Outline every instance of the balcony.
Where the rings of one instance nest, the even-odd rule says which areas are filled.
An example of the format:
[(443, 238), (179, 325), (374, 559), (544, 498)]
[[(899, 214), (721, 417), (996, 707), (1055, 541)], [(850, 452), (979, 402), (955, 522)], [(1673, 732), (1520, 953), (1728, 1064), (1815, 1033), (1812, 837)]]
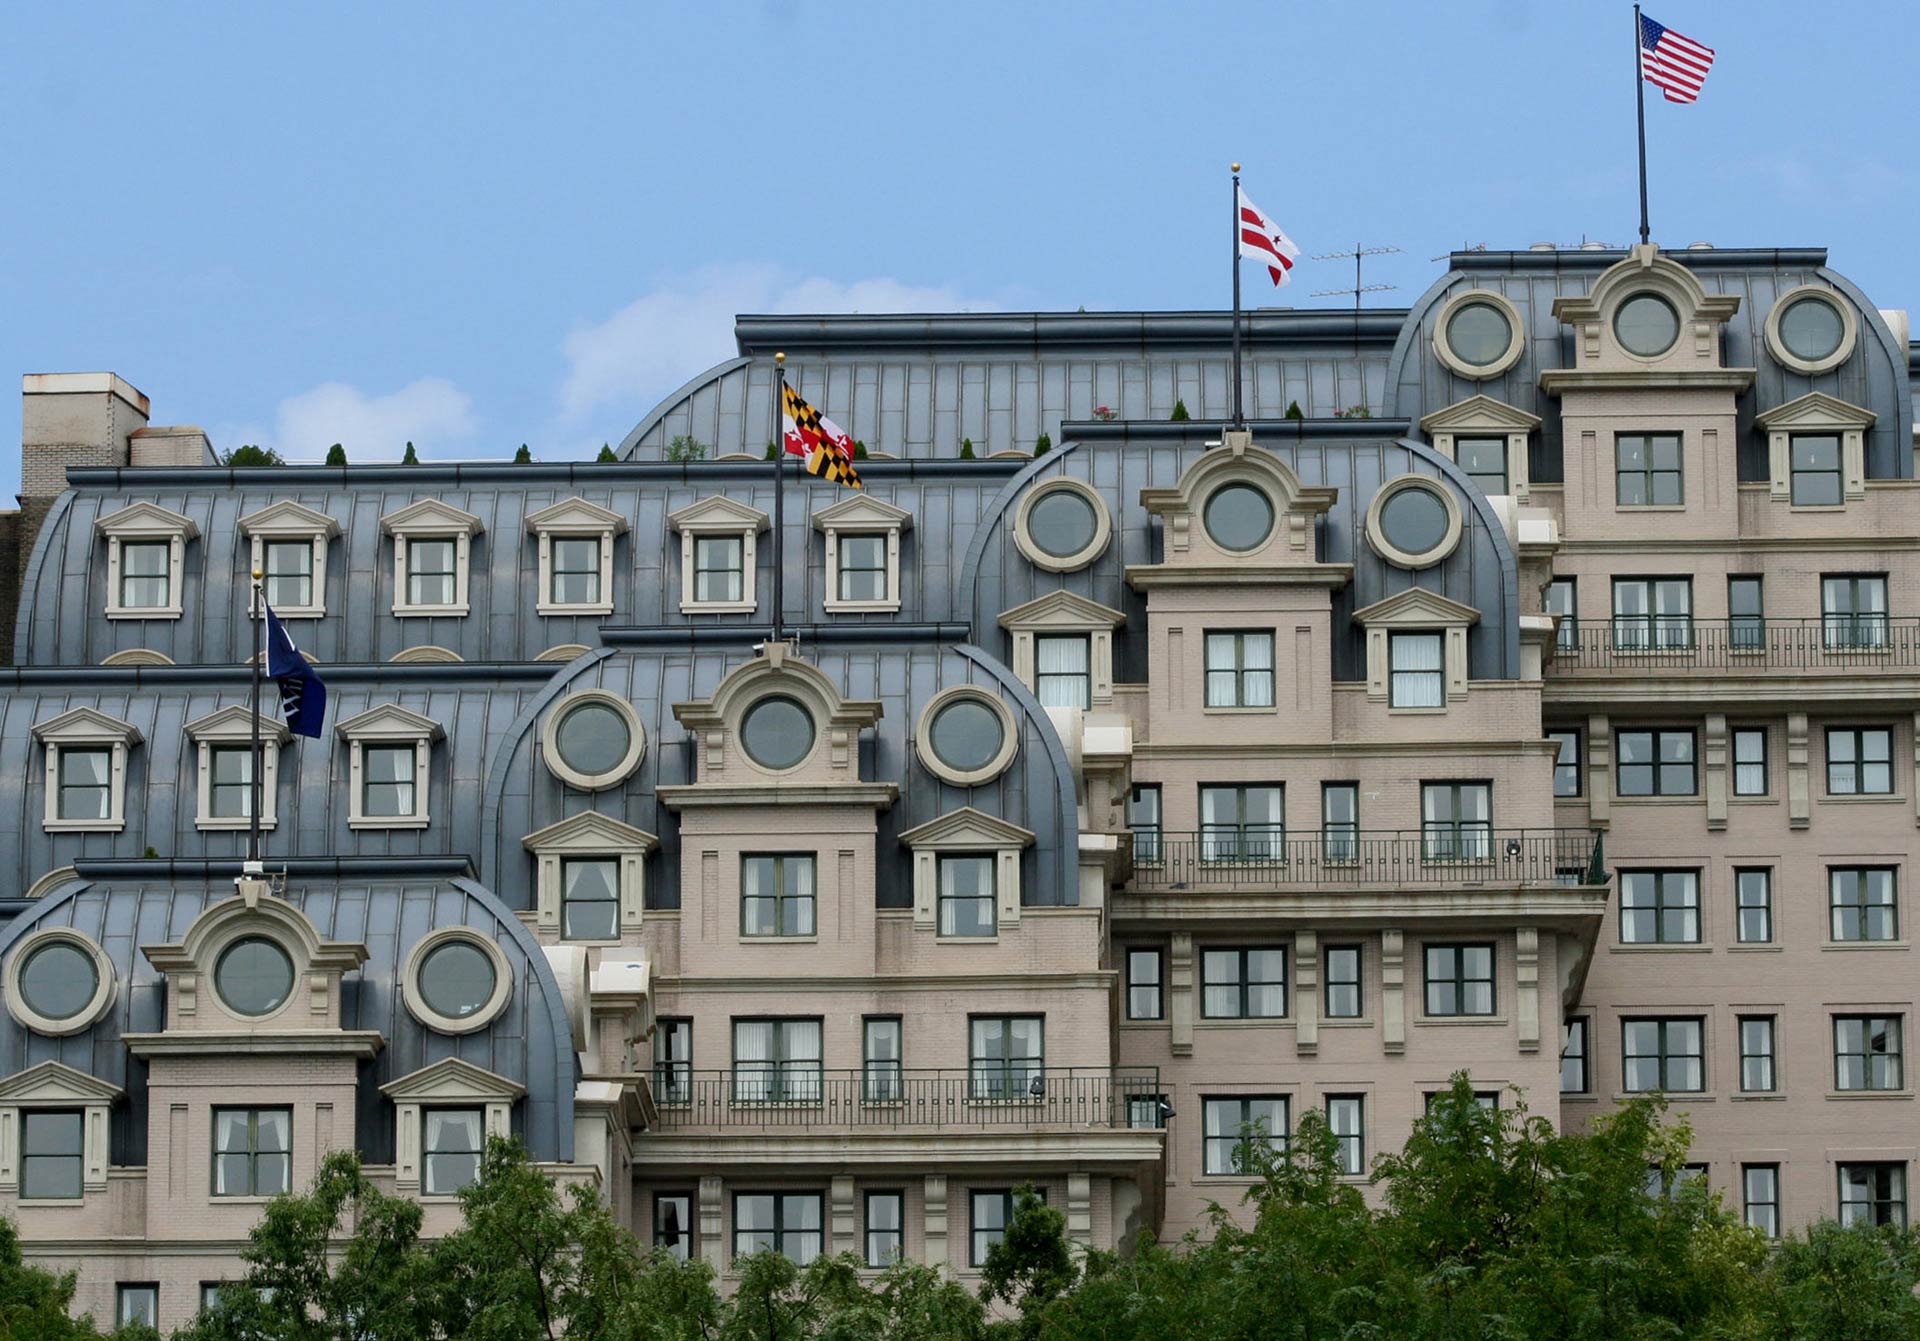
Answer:
[(1253, 829), (1175, 833), (1135, 830), (1132, 889), (1140, 891), (1307, 889), (1374, 886), (1465, 885), (1589, 885), (1605, 883), (1596, 831), (1583, 828), (1501, 829), (1469, 823), (1448, 823), (1417, 830), (1314, 830), (1303, 836)]
[[(1155, 1067), (1111, 1068), (1047, 1067), (1030, 1061), (947, 1069), (907, 1069), (882, 1065), (843, 1071), (787, 1062), (777, 1072), (760, 1069), (707, 1070), (659, 1069), (653, 1079), (660, 1109), (656, 1130), (664, 1134), (721, 1129), (768, 1132), (820, 1131), (911, 1131), (1087, 1129), (1122, 1130), (1137, 1126), (1158, 1127), (1159, 1072)], [(1153, 1121), (1131, 1122), (1129, 1109), (1137, 1104), (1156, 1108)]]
[(1564, 622), (1546, 674), (1549, 681), (1636, 676), (1858, 675), (1895, 669), (1920, 671), (1920, 618), (1863, 614), (1804, 619), (1739, 618), (1711, 620), (1674, 616), (1623, 616), (1595, 625)]

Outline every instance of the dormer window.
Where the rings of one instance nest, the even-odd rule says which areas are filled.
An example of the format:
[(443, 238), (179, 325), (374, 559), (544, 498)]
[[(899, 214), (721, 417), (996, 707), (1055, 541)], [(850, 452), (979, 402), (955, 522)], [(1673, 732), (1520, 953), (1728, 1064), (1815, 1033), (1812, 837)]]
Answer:
[(1820, 392), (1812, 392), (1755, 416), (1754, 426), (1768, 435), (1771, 499), (1797, 508), (1837, 509), (1865, 496), (1864, 437), (1877, 418), (1869, 411)]
[(1444, 705), (1442, 634), (1437, 631), (1393, 632), (1390, 636), (1391, 663), (1390, 704), (1395, 707), (1434, 708)]
[(681, 536), (681, 587), (680, 606), (683, 613), (751, 613), (756, 606), (755, 573), (757, 558), (757, 535), (768, 527), (767, 514), (726, 497), (710, 497), (669, 515), (668, 526)]
[(451, 1055), (379, 1087), (394, 1104), (396, 1129), (394, 1171), (396, 1191), (449, 1199), (477, 1179), (487, 1138), (511, 1136), (511, 1108), (527, 1091), (522, 1084)]
[(1838, 506), (1844, 503), (1840, 437), (1836, 434), (1790, 434), (1790, 500), (1796, 506)]
[(1539, 417), (1480, 393), (1422, 418), (1420, 427), (1428, 433), (1436, 450), (1452, 459), (1486, 497), (1509, 496), (1525, 502), (1530, 492), (1528, 445), (1531, 433), (1541, 425)]
[(1012, 635), (1012, 666), (1016, 675), (1032, 690), (1043, 707), (1087, 707), (1111, 701), (1113, 693), (1113, 632), (1125, 620), (1122, 613), (1066, 590), (1057, 590), (1001, 614), (998, 621)]
[(898, 611), (901, 605), (900, 555), (902, 534), (911, 523), (910, 513), (889, 503), (860, 494), (813, 514), (813, 525), (825, 535), (826, 597), (822, 605), (828, 613), (846, 613)]
[(525, 837), (522, 842), (536, 862), (536, 923), (543, 934), (568, 941), (611, 942), (641, 929), (645, 905), (645, 861), (659, 843), (654, 835), (593, 811), (579, 813)]
[(615, 537), (625, 529), (625, 521), (617, 513), (575, 497), (534, 512), (526, 518), (526, 527), (538, 537), (540, 582), (537, 612), (542, 615), (604, 615), (612, 613), (612, 564)]
[(1385, 703), (1392, 712), (1443, 712), (1450, 701), (1464, 698), (1467, 691), (1467, 630), (1480, 616), (1473, 608), (1419, 588), (1410, 588), (1358, 611), (1352, 617), (1367, 630), (1368, 699)]
[(338, 734), (349, 745), (350, 828), (427, 828), (430, 818), (429, 781), (432, 743), (445, 735), (438, 722), (391, 704), (368, 711), (338, 725)]
[(382, 528), (394, 537), (394, 603), (392, 613), (397, 617), (465, 616), (469, 610), (469, 579), (472, 537), (483, 529), (480, 518), (434, 499), (425, 499), (382, 517)]
[(108, 601), (105, 613), (109, 619), (176, 619), (182, 616), (185, 544), (199, 533), (190, 518), (142, 501), (96, 521), (96, 528), (108, 544)]
[(120, 1088), (52, 1059), (0, 1081), (0, 1192), (15, 1194), (23, 1201), (76, 1201), (91, 1193), (106, 1192), (108, 1161), (108, 1120), (111, 1108), (124, 1094)]
[(844, 603), (871, 603), (887, 600), (889, 593), (889, 583), (886, 557), (887, 539), (884, 534), (848, 534), (840, 537), (838, 547), (838, 599)]
[(84, 706), (34, 726), (33, 731), (45, 750), (44, 780), (46, 797), (42, 827), (48, 831), (84, 831), (117, 832), (125, 827), (126, 775), (129, 749), (143, 740), (136, 727)]
[[(234, 705), (187, 724), (185, 733), (198, 745), (196, 826), (202, 830), (245, 829), (251, 826), (253, 749), (251, 720), (245, 707)], [(261, 775), (261, 828), (270, 830), (276, 826), (277, 769), (279, 752), (291, 735), (279, 719), (262, 716), (260, 724), (262, 762)]]
[(739, 603), (743, 598), (745, 587), (744, 553), (746, 537), (738, 535), (697, 537), (694, 541), (694, 600), (703, 604), (721, 603), (726, 604)]
[(318, 618), (324, 616), (327, 559), (331, 540), (340, 534), (339, 524), (332, 517), (291, 501), (280, 501), (240, 519), (239, 527), (250, 538), (252, 564), (264, 573), (263, 587), (267, 602), (282, 618)]
[(968, 806), (902, 833), (900, 841), (913, 851), (915, 924), (944, 938), (965, 939), (993, 938), (1001, 931), (1018, 925), (1021, 910), (1020, 855), (1035, 840), (1032, 832)]

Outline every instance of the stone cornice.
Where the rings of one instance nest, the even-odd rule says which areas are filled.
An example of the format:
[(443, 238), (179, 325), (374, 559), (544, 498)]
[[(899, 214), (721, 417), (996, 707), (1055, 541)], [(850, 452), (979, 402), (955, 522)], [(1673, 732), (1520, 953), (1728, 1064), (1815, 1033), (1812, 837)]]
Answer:
[(1661, 371), (1552, 369), (1540, 373), (1539, 384), (1545, 394), (1557, 396), (1567, 391), (1641, 391), (1650, 390), (1685, 391), (1689, 390), (1743, 392), (1752, 386), (1756, 373), (1754, 368), (1723, 368), (1719, 369), (1671, 369)]
[(1698, 708), (1723, 703), (1752, 707), (1765, 704), (1804, 709), (1810, 700), (1864, 704), (1879, 709), (1904, 711), (1920, 707), (1920, 669), (1889, 669), (1869, 675), (1808, 675), (1785, 672), (1776, 675), (1735, 677), (1722, 675), (1629, 677), (1618, 673), (1605, 677), (1556, 679), (1550, 676), (1544, 683), (1543, 708), (1562, 706), (1594, 707), (1615, 704), (1637, 708), (1655, 705)]
[(898, 787), (891, 783), (802, 783), (794, 784), (767, 782), (739, 784), (684, 784), (658, 787), (657, 796), (661, 803), (674, 810), (736, 806), (809, 806), (836, 805), (889, 808), (898, 797)]
[(363, 1059), (371, 1058), (384, 1047), (385, 1040), (378, 1030), (283, 1030), (128, 1033), (121, 1039), (134, 1055), (144, 1057), (205, 1057), (224, 1058), (240, 1055), (348, 1055)]
[(1459, 882), (1446, 886), (1403, 885), (1363, 891), (1227, 892), (1117, 893), (1113, 898), (1114, 922), (1196, 923), (1257, 921), (1314, 926), (1397, 926), (1412, 922), (1459, 922), (1539, 925), (1572, 930), (1604, 920), (1610, 895), (1605, 887), (1497, 884), (1463, 887)]
[(1348, 585), (1353, 575), (1353, 565), (1316, 563), (1295, 565), (1223, 564), (1131, 565), (1125, 569), (1126, 582), (1136, 590), (1182, 587), (1319, 586), (1333, 588)]
[[(835, 993), (853, 990), (946, 992), (963, 988), (1032, 988), (1110, 990), (1118, 971), (1102, 970), (1079, 973), (1019, 972), (1002, 971), (973, 974), (852, 975), (798, 978), (784, 975), (719, 977), (703, 975), (697, 977), (659, 976), (654, 980), (658, 992), (716, 992), (723, 993), (777, 990), (784, 993)], [(1045, 910), (1023, 909), (1024, 917)], [(896, 910), (911, 918), (912, 909)]]
[(852, 1158), (864, 1164), (1003, 1167), (1020, 1164), (1126, 1166), (1157, 1163), (1163, 1157), (1165, 1136), (1161, 1130), (1074, 1128), (1056, 1131), (1011, 1129), (976, 1132), (952, 1129), (912, 1132), (855, 1129), (835, 1131), (799, 1128), (678, 1134), (672, 1131), (652, 1131), (635, 1147), (633, 1166), (636, 1173), (732, 1165), (786, 1169), (815, 1160), (841, 1164)]

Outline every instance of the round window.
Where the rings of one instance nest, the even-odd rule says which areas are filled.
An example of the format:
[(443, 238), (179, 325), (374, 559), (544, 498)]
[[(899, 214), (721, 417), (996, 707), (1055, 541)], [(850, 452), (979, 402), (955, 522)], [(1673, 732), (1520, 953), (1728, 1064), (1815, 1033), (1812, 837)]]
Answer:
[(1251, 550), (1263, 542), (1271, 532), (1274, 518), (1273, 506), (1267, 496), (1256, 487), (1236, 483), (1214, 490), (1204, 506), (1204, 525), (1210, 537), (1223, 549), (1235, 551)]
[(1005, 742), (1005, 730), (999, 714), (978, 698), (957, 698), (940, 709), (933, 719), (931, 727), (931, 747), (936, 757), (955, 773), (974, 773), (986, 768), (999, 754)]
[(1386, 500), (1380, 514), (1382, 532), (1387, 543), (1403, 554), (1414, 557), (1425, 555), (1438, 548), (1444, 541), (1450, 528), (1451, 516), (1446, 504), (1436, 492), (1423, 486), (1413, 486), (1399, 490)]
[(1027, 515), (1027, 527), (1034, 544), (1045, 553), (1056, 558), (1070, 558), (1080, 554), (1093, 544), (1099, 524), (1091, 504), (1080, 493), (1067, 489), (1056, 489), (1038, 498)]
[(626, 757), (632, 742), (631, 731), (624, 717), (607, 704), (588, 700), (567, 711), (560, 721), (556, 735), (556, 746), (562, 761), (577, 774), (598, 776), (614, 772)]
[(498, 981), (494, 964), (490, 956), (476, 944), (463, 940), (449, 940), (432, 949), (421, 962), (417, 977), (417, 985), (424, 1005), (438, 1014), (458, 1021), (472, 1017), (485, 1008), (492, 998)]
[(294, 980), (294, 966), (286, 951), (276, 942), (265, 937), (253, 936), (236, 941), (221, 954), (215, 965), (214, 982), (219, 996), (228, 1007), (242, 1015), (261, 1016), (278, 1009), (290, 996)]
[(811, 715), (794, 699), (784, 696), (769, 696), (754, 704), (747, 713), (741, 726), (741, 742), (749, 758), (764, 768), (782, 770), (795, 766), (807, 756), (814, 744), (814, 724)]
[(1639, 357), (1653, 357), (1664, 353), (1674, 345), (1679, 333), (1679, 319), (1674, 307), (1663, 298), (1653, 293), (1638, 293), (1625, 300), (1616, 311), (1614, 325), (1616, 337), (1623, 348)]
[(65, 1021), (79, 1014), (92, 1002), (100, 984), (94, 958), (78, 945), (64, 940), (52, 940), (33, 950), (22, 966), (19, 976), (19, 991), (28, 1009), (50, 1021)]
[(1471, 302), (1458, 307), (1447, 323), (1446, 341), (1453, 354), (1463, 362), (1478, 367), (1484, 367), (1499, 361), (1508, 351), (1512, 338), (1512, 327), (1506, 315), (1491, 303)]
[(1781, 312), (1778, 327), (1781, 342), (1793, 356), (1810, 363), (1817, 363), (1830, 357), (1839, 350), (1845, 331), (1844, 321), (1838, 309), (1831, 302), (1818, 297), (1808, 296), (1794, 300)]

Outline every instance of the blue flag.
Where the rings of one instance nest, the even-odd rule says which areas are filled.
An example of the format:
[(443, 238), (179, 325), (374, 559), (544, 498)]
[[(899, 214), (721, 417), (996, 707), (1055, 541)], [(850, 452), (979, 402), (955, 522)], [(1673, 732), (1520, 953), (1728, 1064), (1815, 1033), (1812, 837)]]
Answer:
[(314, 738), (322, 737), (326, 705), (325, 686), (310, 663), (300, 653), (280, 620), (269, 605), (266, 609), (267, 627), (266, 673), (276, 680), (281, 697), (282, 711), (288, 727), (294, 734)]

